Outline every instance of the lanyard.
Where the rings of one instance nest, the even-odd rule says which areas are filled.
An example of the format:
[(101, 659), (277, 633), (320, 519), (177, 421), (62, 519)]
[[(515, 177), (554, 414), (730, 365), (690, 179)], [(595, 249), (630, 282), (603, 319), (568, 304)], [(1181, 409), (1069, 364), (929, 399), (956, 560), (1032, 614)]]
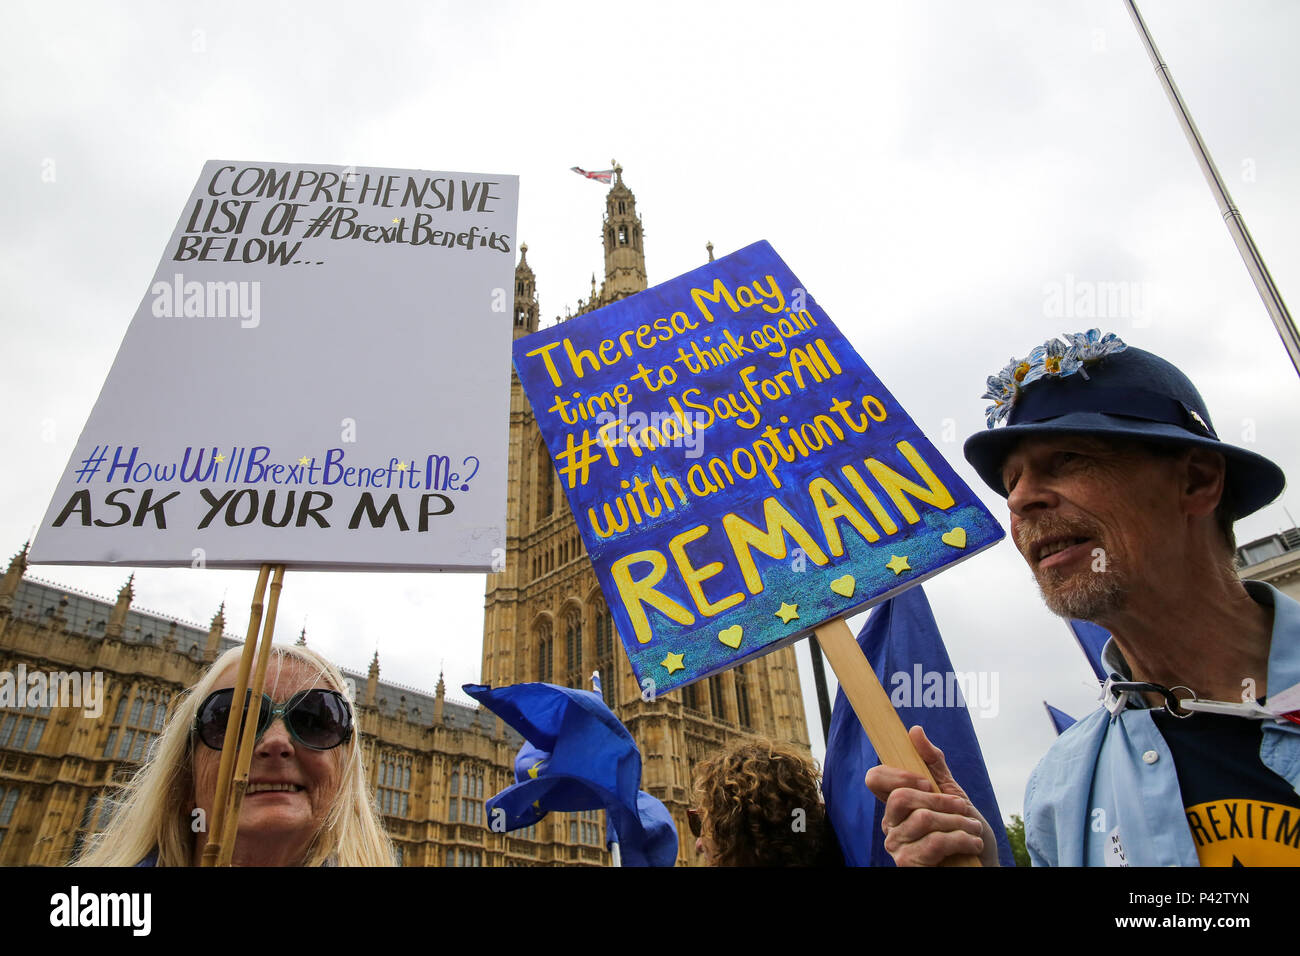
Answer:
[[(1113, 716), (1127, 706), (1130, 694), (1149, 692), (1160, 694), (1164, 700), (1164, 709), (1173, 717), (1186, 718), (1197, 712), (1210, 713), (1242, 717), (1257, 720), (1284, 720), (1300, 725), (1300, 710), (1289, 709), (1290, 700), (1281, 705), (1289, 708), (1282, 712), (1252, 700), (1238, 702), (1220, 701), (1199, 698), (1190, 688), (1180, 685), (1170, 688), (1150, 682), (1117, 680), (1117, 675), (1111, 675), (1102, 687), (1102, 702)], [(1291, 696), (1290, 692), (1283, 692), (1278, 698)], [(1186, 696), (1178, 696), (1175, 691), (1184, 691)]]

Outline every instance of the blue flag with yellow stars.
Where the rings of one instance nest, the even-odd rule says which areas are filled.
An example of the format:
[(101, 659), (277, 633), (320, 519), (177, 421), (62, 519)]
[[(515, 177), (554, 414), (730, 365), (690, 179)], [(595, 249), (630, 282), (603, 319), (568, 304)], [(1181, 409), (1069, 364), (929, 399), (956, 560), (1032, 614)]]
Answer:
[(464, 692), (495, 713), (526, 739), (515, 761), (516, 783), (492, 797), (486, 804), (488, 824), (491, 829), (509, 831), (534, 824), (551, 811), (603, 810), (618, 840), (624, 866), (674, 866), (679, 844), (674, 823), (661, 802), (640, 790), (641, 756), (632, 737), (598, 694), (544, 683), (527, 683), (498, 688), (466, 683)]
[[(1016, 865), (962, 691), (923, 590), (919, 585), (875, 607), (858, 636), (858, 644), (875, 671), (906, 728), (921, 724), (929, 740), (942, 750), (950, 772), (991, 826), (998, 844), (998, 856), (1003, 867)], [(865, 774), (880, 762), (842, 689), (837, 691), (824, 764), (823, 793), (829, 817), (848, 866), (894, 866), (881, 830), (884, 807), (865, 786)]]

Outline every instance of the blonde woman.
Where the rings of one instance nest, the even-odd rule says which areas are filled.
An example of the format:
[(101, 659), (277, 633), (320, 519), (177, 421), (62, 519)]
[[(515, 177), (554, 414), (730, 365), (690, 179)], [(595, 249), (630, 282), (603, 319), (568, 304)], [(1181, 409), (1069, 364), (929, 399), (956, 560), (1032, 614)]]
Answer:
[[(268, 666), (260, 726), (239, 821), (233, 864), (244, 866), (393, 866), (393, 850), (369, 798), (358, 733), (342, 676), (332, 664), (304, 646), (275, 646)], [(144, 765), (123, 790), (108, 826), (91, 839), (76, 866), (191, 866), (199, 864), (207, 838), (205, 822), (210, 821), (227, 715), (233, 705), (233, 690), (242, 648), (236, 646), (218, 658), (180, 702)]]

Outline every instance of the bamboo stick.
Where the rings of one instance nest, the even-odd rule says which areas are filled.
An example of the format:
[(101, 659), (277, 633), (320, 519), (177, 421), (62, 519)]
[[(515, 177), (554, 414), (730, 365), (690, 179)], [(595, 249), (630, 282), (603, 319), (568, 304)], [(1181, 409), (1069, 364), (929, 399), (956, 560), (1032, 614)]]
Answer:
[(256, 641), (262, 620), (264, 596), (271, 568), (270, 564), (263, 564), (260, 569), (250, 610), (250, 617), (234, 690), (234, 696), (221, 755), (217, 782), (210, 818), (207, 822), (208, 839), (205, 845), (200, 866), (216, 866), (221, 851), (221, 840), (231, 788), (236, 752), (228, 743), (239, 738), (241, 734), (242, 701), (246, 695)]
[(252, 756), (256, 745), (258, 724), (265, 686), (266, 673), (268, 668), (281, 588), (285, 569), (283, 565), (275, 565), (264, 619), (255, 675), (236, 759), (229, 804), (224, 820), (217, 866), (230, 866), (237, 834), (239, 815), (247, 785)]

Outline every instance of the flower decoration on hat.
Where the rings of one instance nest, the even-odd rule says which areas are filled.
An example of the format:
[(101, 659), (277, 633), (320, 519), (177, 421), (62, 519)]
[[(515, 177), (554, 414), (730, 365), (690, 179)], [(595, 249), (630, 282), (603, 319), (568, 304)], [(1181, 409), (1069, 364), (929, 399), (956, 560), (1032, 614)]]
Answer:
[(1058, 339), (1053, 339), (1034, 348), (1026, 359), (1029, 369), (1022, 383), (1023, 388), (1044, 377), (1054, 375), (1069, 374), (1077, 368), (1077, 364), (1065, 373), (1062, 367), (1070, 349)]
[(1077, 370), (1087, 381), (1089, 377), (1084, 366), (1094, 364), (1105, 356), (1125, 350), (1128, 346), (1113, 333), (1108, 333), (1103, 336), (1098, 329), (1091, 329), (1084, 333), (1064, 334), (1069, 343), (1069, 347), (1063, 360), (1061, 374), (1070, 374)]
[(995, 376), (988, 377), (986, 394), (980, 396), (995, 402), (986, 411), (987, 424), (990, 429), (1009, 414), (1019, 391), (1020, 385), (1016, 376), (1025, 377), (1028, 371), (1026, 363), (1012, 359), (1008, 365)]
[(1009, 416), (1016, 401), (1024, 389), (1043, 379), (1068, 377), (1078, 372), (1084, 380), (1090, 380), (1085, 367), (1093, 365), (1105, 357), (1124, 350), (1128, 346), (1113, 333), (1102, 334), (1098, 328), (1079, 333), (1063, 333), (1064, 340), (1054, 338), (1036, 347), (1022, 360), (1013, 359), (998, 374), (987, 379), (988, 388), (982, 398), (990, 399), (995, 403), (986, 409), (987, 428), (991, 429)]

